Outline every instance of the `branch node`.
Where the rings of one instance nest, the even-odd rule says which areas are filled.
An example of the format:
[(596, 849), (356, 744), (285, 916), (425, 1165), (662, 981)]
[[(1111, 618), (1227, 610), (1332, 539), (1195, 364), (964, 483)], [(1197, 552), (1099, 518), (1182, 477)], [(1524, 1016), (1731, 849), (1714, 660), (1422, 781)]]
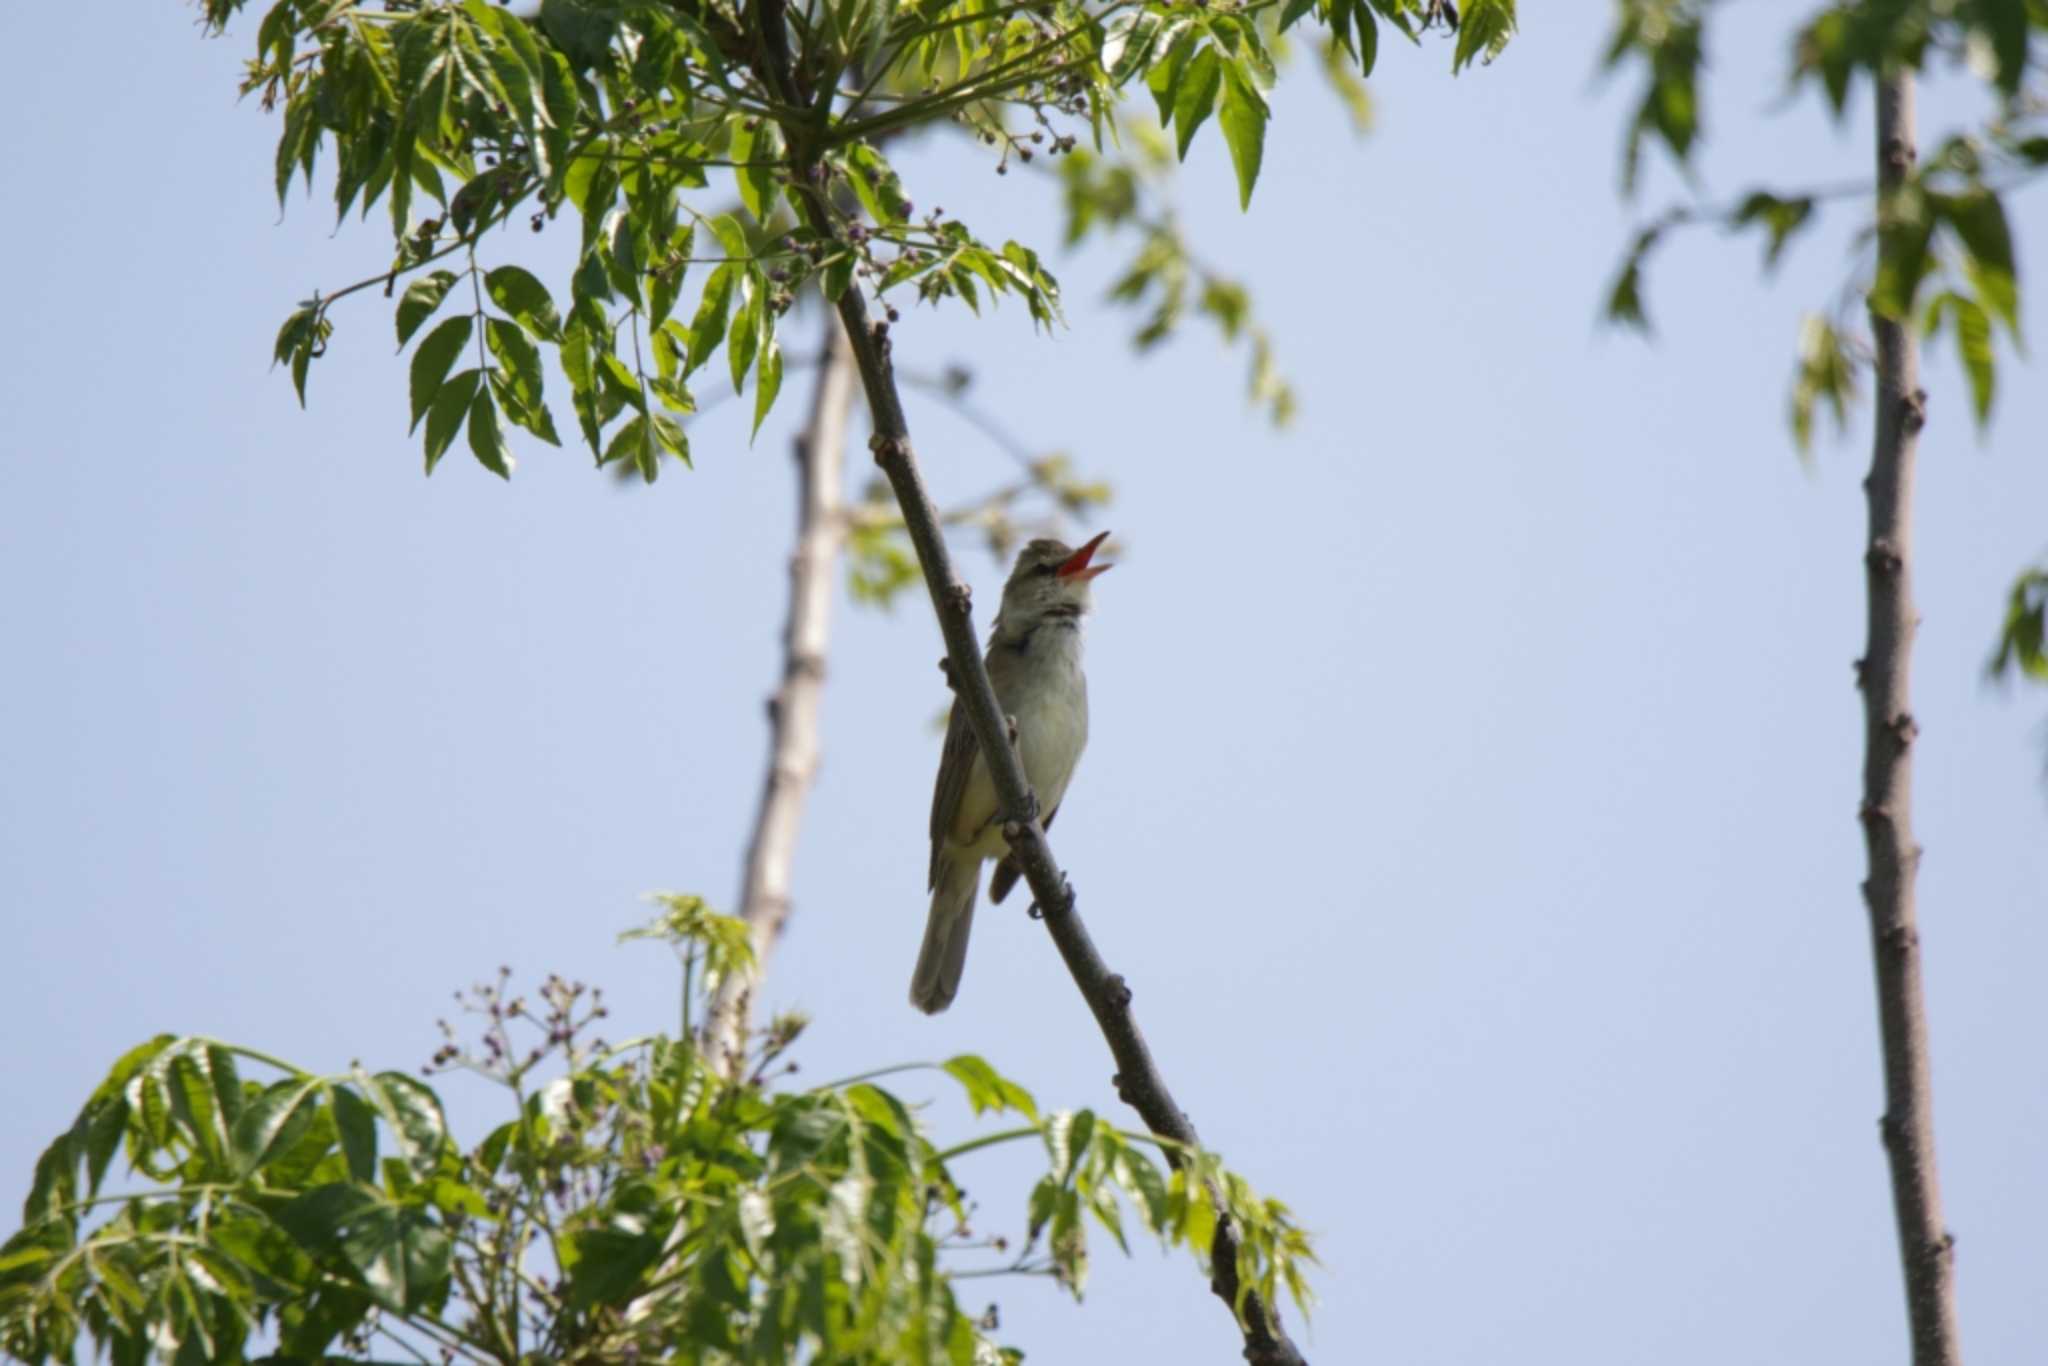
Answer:
[(1902, 555), (1894, 543), (1888, 539), (1881, 537), (1873, 540), (1866, 552), (1865, 563), (1873, 571), (1888, 575), (1896, 574), (1903, 565)]
[(1856, 687), (1860, 690), (1867, 688), (1869, 680), (1869, 664), (1866, 658), (1859, 657), (1852, 662), (1852, 668), (1855, 678)]
[(1889, 720), (1886, 724), (1887, 729), (1901, 750), (1908, 749), (1919, 733), (1917, 723), (1910, 713), (1900, 712)]
[(1119, 1009), (1127, 1009), (1133, 998), (1133, 994), (1126, 981), (1121, 975), (1112, 973), (1105, 981), (1105, 994), (1113, 1006)]
[(971, 611), (971, 589), (964, 582), (956, 582), (949, 585), (944, 592), (944, 607), (953, 613), (964, 616)]
[(1927, 419), (1927, 408), (1928, 396), (1925, 388), (1916, 388), (1911, 394), (1903, 396), (1901, 402), (1901, 420), (1905, 430), (1909, 433), (1917, 433), (1924, 427)]
[(949, 689), (957, 693), (959, 688), (958, 680), (950, 656), (942, 656), (938, 662), (938, 667), (944, 676)]
[(907, 440), (877, 432), (872, 436), (869, 445), (877, 463), (886, 466), (892, 462), (902, 462), (909, 456), (909, 446)]
[(1889, 824), (1892, 819), (1891, 813), (1883, 806), (1877, 803), (1866, 801), (1859, 805), (1858, 817), (1861, 822), (1867, 825)]

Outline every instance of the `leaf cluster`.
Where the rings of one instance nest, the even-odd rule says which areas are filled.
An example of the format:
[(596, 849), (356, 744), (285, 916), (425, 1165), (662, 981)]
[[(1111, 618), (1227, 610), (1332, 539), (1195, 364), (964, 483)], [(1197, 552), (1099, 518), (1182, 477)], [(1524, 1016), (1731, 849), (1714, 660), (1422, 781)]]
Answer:
[[(502, 477), (513, 471), (508, 429), (560, 444), (545, 387), (556, 372), (566, 381), (577, 430), (599, 464), (624, 463), (651, 481), (665, 456), (687, 461), (696, 376), (723, 349), (734, 388), (754, 382), (756, 430), (779, 396), (783, 369), (778, 323), (809, 286), (828, 302), (859, 287), (896, 320), (895, 292), (929, 303), (1019, 297), (1040, 326), (1061, 319), (1058, 283), (1031, 246), (983, 236), (937, 209), (921, 214), (883, 148), (917, 128), (957, 126), (1028, 160), (1050, 132), (1053, 155), (1116, 144), (1125, 95), (1144, 88), (1183, 158), (1205, 122), (1219, 126), (1247, 203), (1262, 165), (1279, 31), (1313, 18), (1362, 75), (1371, 72), (1383, 23), (1413, 39), (1457, 12), (1434, 0), (919, 0), (895, 5), (859, 0), (740, 6), (725, 0), (546, 0), (529, 16), (476, 0), (394, 0), (379, 7), (342, 0), (275, 0), (262, 15), (243, 88), (283, 115), (274, 171), (279, 199), (330, 163), (337, 215), (386, 210), (394, 247), (390, 267), (352, 286), (305, 300), (280, 329), (275, 350), (303, 401), (311, 363), (325, 353), (338, 300), (372, 286), (394, 295), (399, 345), (414, 341), (409, 406), (429, 473), (463, 433), (476, 460)], [(566, 216), (576, 222), (577, 259), (568, 279), (548, 284), (517, 263), (481, 260), (518, 221), (540, 233)], [(1458, 31), (1453, 69), (1496, 56), (1514, 28), (1514, 0), (1473, 0)], [(1262, 334), (1255, 334), (1256, 388), (1281, 407)], [(222, 30), (247, 0), (201, 0), (208, 26)], [(1220, 285), (1203, 296), (1229, 332), (1242, 309)], [(1009, 120), (1020, 111), (1040, 127), (1018, 135)]]
[[(1793, 90), (1816, 85), (1838, 118), (1855, 84), (1894, 64), (1919, 69), (1951, 56), (1980, 75), (2000, 111), (1979, 128), (1955, 134), (1906, 167), (1899, 184), (1878, 202), (1866, 239), (1875, 250), (1851, 293), (1878, 316), (1912, 322), (1931, 340), (1951, 327), (1979, 427), (1988, 421), (1996, 391), (1995, 333), (2000, 326), (2019, 347), (2019, 267), (2004, 200), (2014, 187), (2048, 168), (2048, 107), (2025, 87), (2048, 32), (2048, 6), (2037, 0), (1859, 0), (1827, 6), (1794, 34), (1788, 83)], [(1699, 88), (1711, 5), (1701, 0), (1622, 0), (1604, 59), (1608, 68), (1640, 67), (1645, 78), (1623, 146), (1623, 190), (1635, 189), (1642, 146), (1654, 139), (1687, 171), (1701, 129)], [(1751, 190), (1730, 206), (1688, 205), (1668, 210), (1637, 233), (1608, 292), (1604, 312), (1610, 321), (1648, 331), (1642, 279), (1651, 253), (1677, 227), (1706, 223), (1763, 235), (1765, 271), (1775, 267), (1793, 239), (1816, 223), (1826, 202), (1870, 195), (1863, 185)], [(1825, 405), (1840, 420), (1852, 395), (1862, 347), (1852, 339), (1849, 318), (1811, 318), (1802, 327), (1789, 411), (1792, 433), (1802, 453), (1809, 447), (1816, 409)]]
[[(291, 1360), (435, 1353), (445, 1360), (515, 1363), (538, 1359), (996, 1363), (1020, 1358), (995, 1340), (996, 1318), (964, 1304), (963, 1277), (1049, 1274), (1079, 1296), (1086, 1282), (1090, 1226), (1124, 1246), (1129, 1223), (1203, 1259), (1219, 1212), (1236, 1219), (1244, 1240), (1239, 1276), (1268, 1295), (1283, 1286), (1303, 1302), (1311, 1248), (1283, 1205), (1259, 1198), (1210, 1153), (1171, 1151), (1082, 1111), (1043, 1113), (1028, 1091), (972, 1055), (938, 1065), (974, 1111), (1012, 1124), (942, 1149), (913, 1105), (875, 1082), (895, 1069), (801, 1090), (778, 1083), (801, 1022), (771, 1023), (734, 1075), (685, 1038), (650, 1037), (612, 1048), (588, 1033), (607, 1011), (584, 986), (549, 978), (529, 1005), (503, 975), (463, 999), (485, 1022), (480, 1045), (446, 1044), (425, 1071), (474, 1070), (506, 1090), (511, 1115), (472, 1145), (457, 1142), (429, 1085), (396, 1071), (315, 1076), (267, 1055), (202, 1038), (159, 1036), (125, 1054), (39, 1161), (20, 1230), (0, 1246), (0, 1348), (19, 1361), (73, 1360), (88, 1340), (118, 1363), (247, 1361), (267, 1334)], [(1016, 1241), (980, 1235), (955, 1169), (975, 1151), (1020, 1142), (1046, 1154)], [(649, 934), (672, 941), (702, 967), (695, 994), (745, 961), (745, 928), (689, 898), (671, 898)], [(106, 1191), (117, 1154), (135, 1180)]]

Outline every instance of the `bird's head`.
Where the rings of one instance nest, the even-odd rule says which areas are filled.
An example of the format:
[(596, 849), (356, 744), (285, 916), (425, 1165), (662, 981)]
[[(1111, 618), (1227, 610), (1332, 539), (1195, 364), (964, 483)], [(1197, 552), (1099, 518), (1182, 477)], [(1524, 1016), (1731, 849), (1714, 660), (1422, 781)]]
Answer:
[(1005, 586), (997, 625), (1026, 631), (1049, 615), (1078, 616), (1090, 608), (1090, 581), (1113, 566), (1091, 563), (1093, 555), (1110, 534), (1105, 530), (1076, 549), (1054, 539), (1034, 539), (1023, 548)]

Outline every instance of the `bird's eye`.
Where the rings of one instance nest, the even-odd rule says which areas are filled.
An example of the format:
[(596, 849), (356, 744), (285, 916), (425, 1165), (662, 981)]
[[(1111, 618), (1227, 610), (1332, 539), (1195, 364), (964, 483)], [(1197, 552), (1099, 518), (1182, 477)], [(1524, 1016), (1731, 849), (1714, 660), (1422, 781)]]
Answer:
[(1048, 576), (1055, 574), (1059, 566), (1057, 563), (1048, 562), (1040, 565), (1035, 568), (1034, 572), (1039, 575)]

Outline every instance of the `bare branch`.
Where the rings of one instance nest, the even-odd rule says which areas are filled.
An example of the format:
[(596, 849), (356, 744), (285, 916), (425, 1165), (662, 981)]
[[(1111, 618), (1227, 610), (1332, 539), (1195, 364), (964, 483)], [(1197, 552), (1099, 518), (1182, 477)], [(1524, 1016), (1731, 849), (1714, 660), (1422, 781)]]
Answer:
[(843, 471), (847, 423), (855, 395), (852, 355), (836, 315), (825, 313), (825, 342), (806, 426), (794, 442), (798, 481), (797, 535), (790, 566), (790, 597), (784, 633), (781, 682), (767, 703), (770, 727), (769, 761), (745, 862), (738, 916), (749, 925), (755, 961), (752, 971), (724, 979), (711, 1004), (705, 1035), (710, 1055), (734, 1072), (743, 1049), (753, 995), (791, 910), (791, 871), (804, 802), (819, 764), (818, 721), (828, 642), (835, 566), (844, 542)]
[[(1872, 468), (1866, 481), (1870, 534), (1865, 554), (1868, 599), (1868, 647), (1857, 668), (1866, 724), (1861, 818), (1870, 870), (1863, 889), (1871, 921), (1886, 1097), (1880, 1133), (1888, 1158), (1912, 1338), (1914, 1366), (1958, 1366), (1960, 1356), (1953, 1279), (1954, 1243), (1941, 1214), (1933, 1128), (1930, 1060), (1915, 904), (1915, 882), (1920, 855), (1911, 826), (1911, 749), (1917, 730), (1909, 704), (1909, 652), (1918, 621), (1911, 590), (1910, 519), (1918, 435), (1926, 416), (1926, 395), (1918, 380), (1918, 344), (1910, 318), (1892, 319), (1871, 310), (1876, 354), (1876, 419)], [(1881, 255), (1895, 248), (1883, 231), (1915, 161), (1914, 76), (1894, 65), (1877, 80), (1877, 174)]]

